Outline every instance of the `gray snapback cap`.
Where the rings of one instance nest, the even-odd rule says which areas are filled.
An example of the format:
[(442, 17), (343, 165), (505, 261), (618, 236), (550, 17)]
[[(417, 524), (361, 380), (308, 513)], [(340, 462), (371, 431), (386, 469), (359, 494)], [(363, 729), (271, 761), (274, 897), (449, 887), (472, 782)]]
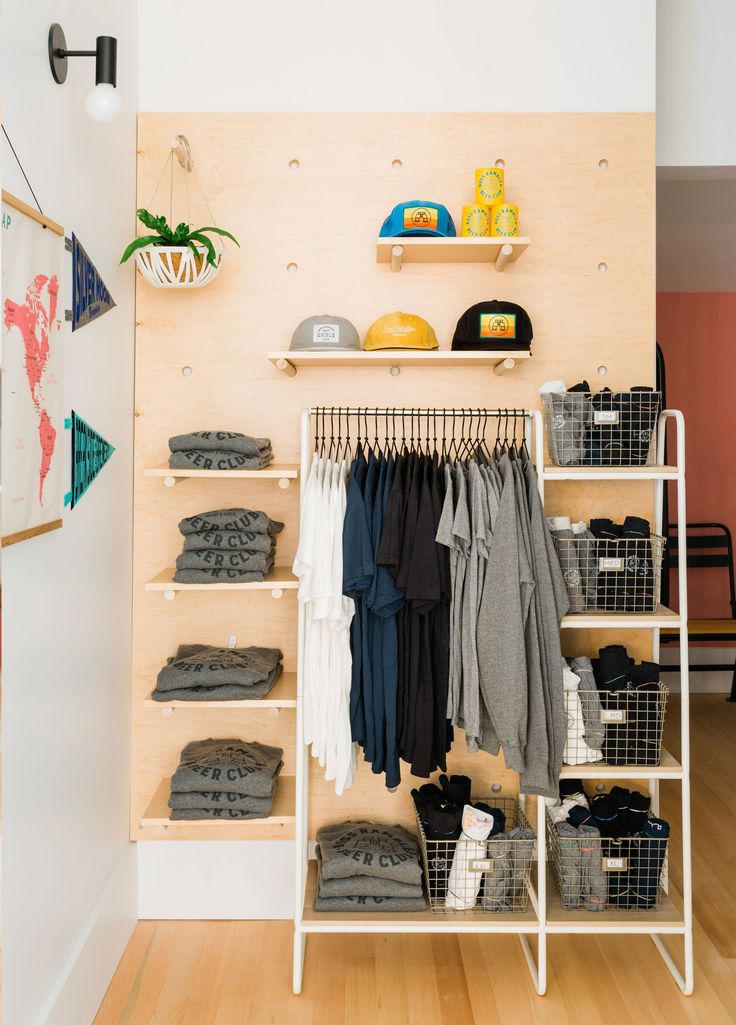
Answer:
[(352, 323), (344, 318), (328, 315), (308, 317), (298, 325), (292, 336), (290, 347), (290, 351), (311, 351), (320, 352), (349, 350), (354, 351), (362, 351), (358, 332)]

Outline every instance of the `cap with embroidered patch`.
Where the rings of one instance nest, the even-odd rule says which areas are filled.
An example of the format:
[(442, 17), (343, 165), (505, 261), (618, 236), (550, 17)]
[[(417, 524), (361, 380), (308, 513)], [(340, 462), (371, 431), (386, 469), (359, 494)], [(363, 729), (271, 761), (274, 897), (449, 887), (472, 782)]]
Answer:
[(351, 322), (344, 318), (331, 315), (321, 315), (307, 318), (299, 324), (292, 335), (290, 351), (309, 351), (318, 352), (341, 351), (361, 351), (361, 346), (358, 331)]
[(418, 315), (396, 312), (381, 316), (373, 323), (366, 333), (363, 347), (366, 351), (386, 349), (402, 349), (435, 350), (439, 348), (435, 332), (429, 323)]
[(526, 311), (519, 305), (510, 302), (494, 300), (477, 303), (467, 310), (459, 319), (453, 338), (452, 350), (501, 351), (529, 351), (533, 333), (531, 321)]
[(456, 237), (456, 230), (451, 215), (443, 204), (413, 200), (396, 205), (384, 222), (379, 233), (380, 237), (400, 237), (423, 236)]

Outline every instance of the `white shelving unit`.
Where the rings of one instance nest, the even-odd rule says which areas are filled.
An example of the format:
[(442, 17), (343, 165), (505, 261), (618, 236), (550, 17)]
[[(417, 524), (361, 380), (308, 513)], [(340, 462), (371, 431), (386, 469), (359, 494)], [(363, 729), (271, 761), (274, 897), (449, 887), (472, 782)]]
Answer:
[[(563, 468), (544, 465), (544, 442), (540, 412), (527, 414), (527, 443), (532, 442), (542, 497), (546, 482), (564, 479), (597, 480), (652, 480), (655, 491), (655, 531), (661, 535), (664, 481), (676, 480), (679, 563), (679, 613), (661, 607), (651, 615), (593, 613), (565, 616), (561, 628), (638, 629), (652, 630), (654, 660), (659, 658), (659, 633), (662, 628), (679, 630), (681, 651), (681, 763), (663, 749), (660, 764), (656, 767), (591, 765), (562, 767), (561, 777), (646, 780), (655, 815), (659, 812), (659, 780), (675, 780), (681, 785), (683, 884), (681, 912), (665, 891), (657, 911), (588, 913), (564, 910), (547, 871), (545, 799), (536, 799), (536, 868), (529, 886), (529, 910), (522, 914), (457, 913), (439, 915), (428, 911), (416, 914), (317, 913), (312, 909), (317, 866), (309, 860), (308, 815), (310, 756), (304, 743), (302, 655), (304, 634), (304, 609), (299, 607), (299, 654), (297, 672), (297, 742), (295, 832), (295, 882), (293, 991), (301, 992), (306, 939), (310, 933), (504, 933), (519, 936), (537, 994), (546, 992), (546, 937), (566, 933), (649, 935), (683, 993), (693, 992), (692, 904), (689, 763), (689, 709), (685, 535), (686, 510), (684, 421), (681, 412), (668, 410), (661, 414), (658, 427), (658, 461), (656, 466), (628, 468)], [(311, 410), (302, 411), (300, 484), (303, 491), (311, 458)], [(675, 421), (677, 436), (677, 465), (663, 465), (666, 421)], [(665, 934), (683, 937), (683, 966), (681, 970), (661, 939)], [(536, 957), (529, 941), (536, 936)]]

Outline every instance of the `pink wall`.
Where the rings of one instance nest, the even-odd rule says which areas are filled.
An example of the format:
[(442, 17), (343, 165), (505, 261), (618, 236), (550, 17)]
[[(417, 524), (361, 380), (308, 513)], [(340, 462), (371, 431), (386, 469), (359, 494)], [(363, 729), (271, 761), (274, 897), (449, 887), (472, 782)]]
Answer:
[[(657, 337), (665, 356), (668, 407), (682, 409), (686, 419), (688, 521), (723, 521), (731, 529), (736, 543), (736, 292), (657, 293)], [(729, 617), (726, 570), (705, 569), (692, 571), (689, 578), (690, 617)], [(671, 501), (670, 520), (674, 519)]]

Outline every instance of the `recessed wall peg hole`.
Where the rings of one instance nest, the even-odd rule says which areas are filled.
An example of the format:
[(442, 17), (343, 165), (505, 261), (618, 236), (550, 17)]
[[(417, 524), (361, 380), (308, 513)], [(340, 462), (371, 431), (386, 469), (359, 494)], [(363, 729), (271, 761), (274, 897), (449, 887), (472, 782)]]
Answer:
[(606, 262), (602, 262), (598, 264), (598, 270), (600, 273), (604, 273), (608, 271), (608, 266)]
[(607, 372), (607, 367), (604, 365), (602, 365), (597, 368), (597, 373), (601, 376), (606, 376)]
[(504, 168), (505, 166), (505, 161), (501, 158), (500, 158), (495, 161), (495, 166), (499, 168)]
[(495, 793), (499, 793), (502, 789), (502, 785), (499, 783), (493, 783), (491, 787), (492, 792)]
[(289, 163), (289, 169), (296, 170), (300, 168), (300, 161), (297, 159), (292, 159)]
[(598, 165), (601, 170), (605, 170), (609, 168), (609, 163), (607, 159), (603, 158), (599, 160)]
[(396, 170), (403, 168), (403, 162), (399, 159), (394, 159), (392, 162), (392, 168)]
[(396, 377), (400, 375), (401, 371), (400, 367), (396, 366), (392, 366), (391, 368), (390, 366), (390, 375), (394, 377)]
[(184, 365), (181, 370), (182, 376), (187, 377), (192, 375), (193, 371), (191, 366)]
[(289, 273), (294, 273), (298, 271), (298, 263), (293, 262), (288, 263), (286, 268)]

